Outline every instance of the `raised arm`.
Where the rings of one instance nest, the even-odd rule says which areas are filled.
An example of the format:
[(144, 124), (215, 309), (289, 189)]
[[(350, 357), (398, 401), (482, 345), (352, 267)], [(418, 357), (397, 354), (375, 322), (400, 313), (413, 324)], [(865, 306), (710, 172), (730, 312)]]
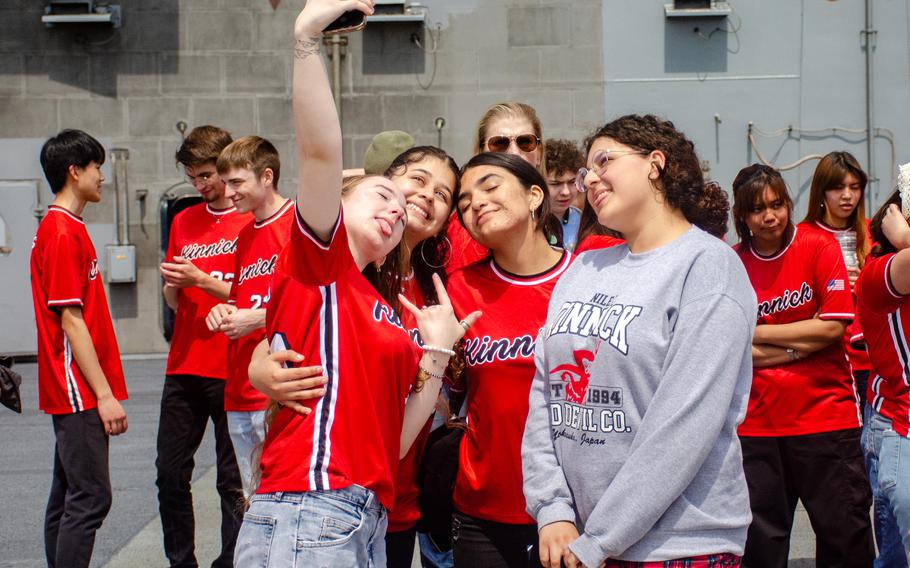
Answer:
[(897, 205), (892, 204), (888, 208), (882, 222), (882, 230), (888, 239), (898, 251), (890, 265), (888, 278), (895, 292), (899, 294), (910, 294), (910, 226)]
[(434, 273), (433, 280), (439, 301), (438, 305), (419, 309), (400, 293), (399, 296), (402, 306), (413, 314), (425, 344), (423, 348), (424, 352), (419, 361), (418, 389), (411, 393), (406, 404), (400, 440), (400, 459), (404, 458), (424, 425), (434, 410), (442, 384), (442, 379), (449, 362), (452, 346), (459, 341), (470, 326), (474, 324), (481, 315), (481, 311), (474, 311), (459, 321), (456, 316), (445, 288), (439, 276)]
[(318, 237), (327, 242), (339, 216), (342, 175), (342, 134), (337, 112), (323, 62), (319, 52), (322, 30), (346, 11), (359, 10), (367, 14), (373, 13), (373, 0), (309, 0), (295, 21), (294, 34), (295, 40), (292, 94), (293, 118), (296, 135), (299, 169), (297, 195), (297, 207), (303, 219)]

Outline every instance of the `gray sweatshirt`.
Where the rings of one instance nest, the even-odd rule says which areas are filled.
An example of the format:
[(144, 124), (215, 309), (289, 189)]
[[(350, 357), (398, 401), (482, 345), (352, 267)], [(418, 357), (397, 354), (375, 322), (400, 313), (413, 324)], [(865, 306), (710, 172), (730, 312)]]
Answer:
[(745, 416), (752, 376), (751, 344), (757, 307), (755, 294), (739, 258), (724, 242), (694, 227), (668, 245), (640, 254), (632, 254), (625, 245), (582, 253), (556, 284), (536, 350), (536, 371), (522, 446), (522, 463), (527, 509), (541, 527), (556, 521), (575, 522), (581, 536), (569, 547), (586, 566), (597, 567), (606, 558), (640, 561), (663, 560), (715, 553), (742, 554), (751, 515), (736, 428)]

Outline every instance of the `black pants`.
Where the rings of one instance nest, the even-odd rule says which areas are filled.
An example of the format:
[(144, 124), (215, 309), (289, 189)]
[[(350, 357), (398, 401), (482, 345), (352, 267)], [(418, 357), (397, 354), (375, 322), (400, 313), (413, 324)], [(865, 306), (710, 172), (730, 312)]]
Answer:
[(748, 531), (743, 566), (750, 568), (786, 568), (790, 536), (797, 500), (803, 501), (816, 537), (816, 565), (828, 568), (872, 566), (874, 551), (870, 517), (871, 495), (859, 442), (860, 429), (850, 429), (817, 434), (785, 437), (741, 437), (745, 475), (749, 490), (753, 519)]
[(867, 401), (867, 393), (868, 379), (871, 372), (867, 370), (854, 370), (853, 373), (859, 397), (860, 397), (860, 408), (864, 408)]
[(191, 485), (195, 453), (201, 443), (209, 418), (214, 425), (217, 459), (217, 489), (220, 496), (222, 513), (221, 532), (222, 550), (212, 567), (232, 567), (235, 542), (242, 520), (242, 506), (243, 496), (239, 471), (230, 438), (224, 407), (224, 381), (211, 378), (181, 375), (166, 376), (163, 390), (157, 444), (157, 479), (159, 506), (163, 532), (165, 553), (172, 567), (198, 567), (194, 552), (194, 518)]
[(410, 568), (412, 564), (417, 533), (416, 526), (406, 530), (395, 532), (387, 532), (385, 538), (387, 562), (387, 568)]
[(453, 538), (454, 564), (456, 568), (517, 568), (540, 567), (539, 556), (537, 552), (538, 533), (536, 524), (507, 524), (475, 518), (456, 511), (453, 518)]
[(101, 526), (111, 507), (112, 499), (108, 459), (109, 439), (104, 430), (96, 409), (71, 414), (54, 415), (52, 419), (56, 438), (53, 478), (45, 516), (45, 547), (48, 566), (85, 567), (89, 566), (97, 529)]

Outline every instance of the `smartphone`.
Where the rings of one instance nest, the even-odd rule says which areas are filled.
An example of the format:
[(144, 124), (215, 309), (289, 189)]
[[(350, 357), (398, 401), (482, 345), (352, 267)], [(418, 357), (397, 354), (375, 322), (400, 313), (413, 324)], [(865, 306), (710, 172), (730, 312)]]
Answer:
[(323, 31), (323, 35), (331, 35), (362, 30), (366, 24), (366, 17), (364, 13), (358, 10), (351, 10), (344, 13), (327, 26)]

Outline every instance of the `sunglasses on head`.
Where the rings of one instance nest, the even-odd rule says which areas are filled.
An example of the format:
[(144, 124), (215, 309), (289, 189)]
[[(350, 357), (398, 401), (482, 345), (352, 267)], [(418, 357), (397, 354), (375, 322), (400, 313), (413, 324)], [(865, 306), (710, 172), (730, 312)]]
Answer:
[(647, 155), (649, 152), (637, 150), (599, 150), (592, 156), (590, 168), (583, 167), (578, 170), (575, 181), (576, 189), (580, 192), (586, 192), (585, 180), (589, 172), (593, 172), (598, 176), (602, 176), (605, 171), (607, 166), (610, 161), (622, 156), (635, 154), (640, 155)]
[(517, 146), (521, 151), (528, 152), (532, 152), (536, 150), (540, 143), (540, 138), (533, 134), (523, 134), (516, 136), (510, 136), (500, 135), (487, 138), (485, 145), (489, 151), (496, 152), (506, 152), (510, 146), (513, 139)]

